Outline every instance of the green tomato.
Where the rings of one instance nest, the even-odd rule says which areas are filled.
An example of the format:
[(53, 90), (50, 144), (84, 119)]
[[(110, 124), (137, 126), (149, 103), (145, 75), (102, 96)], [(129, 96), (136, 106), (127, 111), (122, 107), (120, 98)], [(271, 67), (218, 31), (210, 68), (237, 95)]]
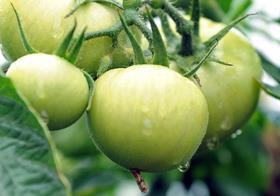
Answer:
[(47, 122), (48, 127), (52, 130), (64, 128), (74, 123), (82, 114), (87, 106), (89, 94), (89, 87), (86, 79), (81, 71), (67, 61), (57, 56), (44, 54), (33, 54), (22, 57), (13, 63), (6, 74), (13, 82), (17, 89), (33, 107)]
[(93, 140), (99, 149), (112, 160), (124, 167), (130, 169), (137, 169), (148, 172), (158, 172), (172, 169), (190, 160), (193, 155), (199, 146), (205, 134), (208, 120), (208, 110), (206, 101), (203, 95), (197, 86), (188, 79), (173, 71), (165, 67), (156, 65), (135, 65), (128, 68), (121, 68), (110, 70), (103, 75), (96, 81), (95, 92), (92, 102), (92, 106), (89, 112), (89, 122)]
[[(259, 94), (259, 86), (255, 80), (260, 80), (262, 75), (262, 70), (259, 57), (252, 46), (242, 34), (238, 30), (234, 29), (221, 40), (214, 52), (214, 56), (220, 60), (234, 65), (232, 66), (227, 66), (211, 62), (205, 63), (197, 73), (201, 81), (201, 89), (207, 100), (209, 108), (209, 121), (207, 133), (205, 138), (205, 142), (215, 142), (230, 135), (245, 124), (254, 112), (258, 102)], [(201, 22), (201, 36), (203, 41), (208, 39), (224, 27), (224, 25), (204, 19)], [(173, 64), (172, 68), (178, 69)]]
[[(93, 32), (106, 29), (116, 24), (119, 20), (117, 11), (110, 7), (99, 3), (87, 3), (78, 9), (73, 16), (66, 18), (65, 17), (72, 9), (75, 4), (75, 0), (26, 0), (22, 1), (14, 0), (0, 0), (0, 43), (1, 43), (6, 57), (10, 60), (15, 60), (22, 56), (27, 54), (22, 44), (18, 31), (18, 27), (14, 13), (10, 4), (11, 1), (18, 12), (22, 20), (23, 26), (29, 41), (37, 50), (49, 54), (54, 52), (72, 27), (74, 23), (74, 18), (76, 18), (78, 23), (77, 35), (81, 32), (84, 27), (87, 27), (87, 32)], [(78, 58), (77, 66), (89, 72), (95, 72), (98, 68), (101, 59), (112, 52), (112, 40), (108, 36), (94, 39), (85, 42)], [(124, 43), (120, 43), (122, 46)]]
[(62, 153), (68, 156), (78, 156), (92, 154), (96, 153), (96, 149), (92, 143), (90, 138), (88, 125), (86, 119), (86, 115), (83, 115), (79, 120), (69, 127), (56, 131), (51, 132), (57, 147)]

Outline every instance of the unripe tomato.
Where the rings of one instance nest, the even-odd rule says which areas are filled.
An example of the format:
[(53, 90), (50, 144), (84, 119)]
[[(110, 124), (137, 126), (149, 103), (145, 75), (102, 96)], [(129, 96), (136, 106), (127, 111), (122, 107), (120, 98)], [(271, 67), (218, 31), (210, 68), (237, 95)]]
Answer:
[[(231, 134), (245, 124), (255, 110), (259, 96), (259, 87), (255, 80), (259, 80), (262, 74), (262, 70), (259, 57), (252, 46), (242, 34), (238, 30), (234, 29), (221, 40), (214, 52), (214, 56), (219, 60), (232, 64), (234, 66), (228, 66), (219, 64), (212, 62), (208, 62), (202, 66), (200, 70), (197, 73), (201, 81), (201, 89), (207, 100), (209, 108), (209, 121), (207, 133), (204, 141), (218, 140)], [(213, 22), (206, 19), (201, 20), (201, 34), (202, 40), (206, 40), (212, 36), (225, 26), (222, 24)]]
[(83, 115), (79, 120), (72, 125), (66, 128), (56, 131), (51, 132), (53, 138), (55, 142), (57, 148), (64, 154), (68, 156), (78, 156), (92, 154), (96, 153), (97, 151), (95, 147), (92, 143), (90, 138), (88, 125), (86, 121), (86, 115)]
[[(27, 36), (32, 46), (38, 50), (45, 53), (53, 53), (58, 47), (74, 23), (74, 18), (76, 18), (78, 23), (78, 30), (76, 31), (76, 35), (80, 34), (83, 28), (87, 26), (87, 32), (93, 32), (106, 29), (116, 24), (119, 20), (119, 18), (116, 10), (111, 7), (97, 3), (87, 3), (78, 9), (73, 16), (66, 18), (65, 17), (73, 8), (75, 4), (75, 0), (26, 0), (22, 1), (16, 0), (0, 0), (0, 43), (1, 43), (6, 57), (10, 60), (15, 60), (23, 55), (27, 54), (23, 47), (18, 31), (18, 27), (13, 9), (10, 4), (11, 1), (18, 12), (22, 20), (23, 26)], [(81, 50), (78, 60), (77, 65), (89, 72), (95, 72), (100, 64), (100, 59), (113, 51), (111, 38), (107, 37), (93, 39), (85, 42)]]
[(89, 92), (89, 87), (86, 79), (81, 71), (67, 61), (57, 56), (44, 54), (33, 54), (22, 57), (13, 63), (6, 74), (13, 82), (17, 89), (43, 118), (47, 120), (48, 127), (53, 130), (64, 128), (70, 125), (80, 118), (86, 107), (88, 102)]
[(206, 101), (203, 95), (197, 86), (188, 79), (173, 71), (163, 66), (151, 65), (135, 65), (128, 68), (124, 68), (114, 69), (107, 72), (96, 81), (95, 92), (92, 102), (92, 106), (89, 112), (89, 118), (90, 128), (94, 142), (101, 151), (111, 159), (122, 166), (129, 169), (136, 169), (149, 172), (158, 172), (171, 169), (191, 159), (191, 158), (199, 146), (205, 134), (208, 118), (208, 110)]

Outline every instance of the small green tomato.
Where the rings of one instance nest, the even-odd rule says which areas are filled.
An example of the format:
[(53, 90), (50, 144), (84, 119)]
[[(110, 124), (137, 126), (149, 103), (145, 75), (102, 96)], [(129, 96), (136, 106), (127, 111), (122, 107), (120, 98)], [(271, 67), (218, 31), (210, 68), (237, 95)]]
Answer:
[(96, 81), (95, 92), (92, 102), (92, 106), (89, 112), (89, 122), (93, 140), (99, 149), (112, 160), (124, 167), (128, 169), (135, 169), (148, 172), (159, 172), (169, 170), (175, 168), (179, 165), (189, 161), (199, 146), (206, 132), (208, 117), (208, 110), (206, 101), (203, 95), (197, 86), (188, 79), (173, 71), (165, 67), (156, 65), (135, 65), (128, 68), (122, 68), (110, 70), (103, 75)]
[(48, 127), (52, 130), (64, 128), (74, 123), (82, 114), (84, 112), (88, 102), (89, 93), (89, 89), (87, 81), (82, 72), (77, 68), (62, 58), (56, 56), (39, 53), (40, 54), (31, 54), (20, 58), (12, 64), (7, 73), (7, 76), (11, 79), (18, 90), (41, 116), (46, 119)]
[[(77, 21), (78, 27), (75, 35), (79, 35), (84, 28), (87, 27), (86, 33), (101, 31), (116, 25), (119, 21), (119, 17), (117, 12), (113, 7), (95, 2), (89, 2), (79, 7), (73, 15), (67, 18), (64, 17), (75, 7), (75, 0), (0, 0), (0, 44), (1, 44), (6, 57), (10, 60), (15, 60), (27, 54), (24, 48), (18, 33), (18, 26), (14, 12), (10, 3), (13, 3), (20, 16), (26, 34), (31, 45), (39, 51), (50, 54), (54, 53), (66, 35), (73, 26), (75, 18)], [(96, 72), (103, 56), (110, 55), (113, 50), (111, 37), (102, 37), (89, 40), (84, 43), (78, 57), (77, 66), (87, 71), (92, 73)], [(122, 39), (118, 45), (121, 45), (127, 44), (127, 39)], [(120, 0), (119, 3), (123, 2)]]

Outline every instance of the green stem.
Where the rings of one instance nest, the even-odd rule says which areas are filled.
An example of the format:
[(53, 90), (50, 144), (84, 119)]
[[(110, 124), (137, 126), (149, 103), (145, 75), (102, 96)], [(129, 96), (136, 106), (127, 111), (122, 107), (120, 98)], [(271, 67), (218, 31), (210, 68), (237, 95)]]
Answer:
[(177, 29), (178, 33), (182, 35), (182, 43), (181, 48), (179, 53), (183, 56), (189, 56), (193, 55), (193, 44), (192, 33), (193, 23), (185, 19), (183, 15), (168, 1), (166, 0), (164, 4), (164, 9), (167, 13), (174, 21), (177, 27)]
[(152, 32), (147, 26), (144, 20), (140, 17), (138, 12), (135, 10), (126, 10), (125, 15), (127, 19), (131, 21), (132, 24), (136, 25), (143, 34), (148, 41), (150, 45), (151, 46), (152, 46), (153, 40)]
[(192, 0), (192, 9), (191, 20), (192, 20), (194, 25), (193, 28), (193, 32), (196, 37), (199, 37), (199, 32), (200, 34), (199, 30), (200, 16), (200, 1), (198, 0)]
[[(146, 38), (149, 42), (150, 45), (152, 45), (152, 33), (150, 29), (148, 28), (147, 27), (144, 21), (140, 17), (137, 11), (136, 10), (128, 9), (123, 13), (125, 19), (128, 26), (136, 25)], [(116, 47), (117, 45), (117, 40), (118, 36), (123, 29), (123, 26), (121, 22), (105, 30), (87, 33), (85, 36), (85, 40), (88, 40), (93, 39), (99, 37), (108, 36), (112, 38), (113, 40), (113, 47)]]
[(123, 24), (119, 23), (117, 24), (112, 27), (102, 31), (99, 31), (87, 33), (85, 35), (85, 40), (88, 40), (93, 39), (99, 37), (108, 36), (112, 38), (113, 46), (114, 47), (118, 46), (117, 45), (117, 40), (118, 36), (123, 29), (122, 25)]
[(160, 18), (162, 26), (162, 29), (166, 38), (168, 43), (172, 43), (176, 40), (176, 36), (173, 32), (170, 26), (170, 23), (169, 23), (167, 15), (161, 10), (158, 10), (156, 13)]

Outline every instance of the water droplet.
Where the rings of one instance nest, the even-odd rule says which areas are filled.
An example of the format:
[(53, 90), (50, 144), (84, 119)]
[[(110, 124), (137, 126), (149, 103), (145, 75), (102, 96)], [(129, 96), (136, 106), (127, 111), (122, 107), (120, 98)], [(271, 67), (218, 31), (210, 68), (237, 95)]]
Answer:
[(149, 119), (145, 119), (144, 122), (144, 128), (149, 129), (153, 127), (153, 122)]
[(221, 124), (220, 127), (222, 130), (227, 130), (231, 129), (232, 125), (231, 119), (227, 117), (226, 117)]
[(206, 141), (206, 145), (209, 150), (215, 150), (219, 145), (219, 139), (217, 137), (213, 137), (211, 138)]
[(231, 138), (234, 139), (241, 135), (242, 134), (242, 130), (238, 129), (240, 130), (238, 130), (231, 135)]
[(190, 167), (191, 163), (190, 165), (190, 161), (189, 161), (184, 164), (182, 164), (178, 166), (178, 170), (183, 173), (188, 171)]

